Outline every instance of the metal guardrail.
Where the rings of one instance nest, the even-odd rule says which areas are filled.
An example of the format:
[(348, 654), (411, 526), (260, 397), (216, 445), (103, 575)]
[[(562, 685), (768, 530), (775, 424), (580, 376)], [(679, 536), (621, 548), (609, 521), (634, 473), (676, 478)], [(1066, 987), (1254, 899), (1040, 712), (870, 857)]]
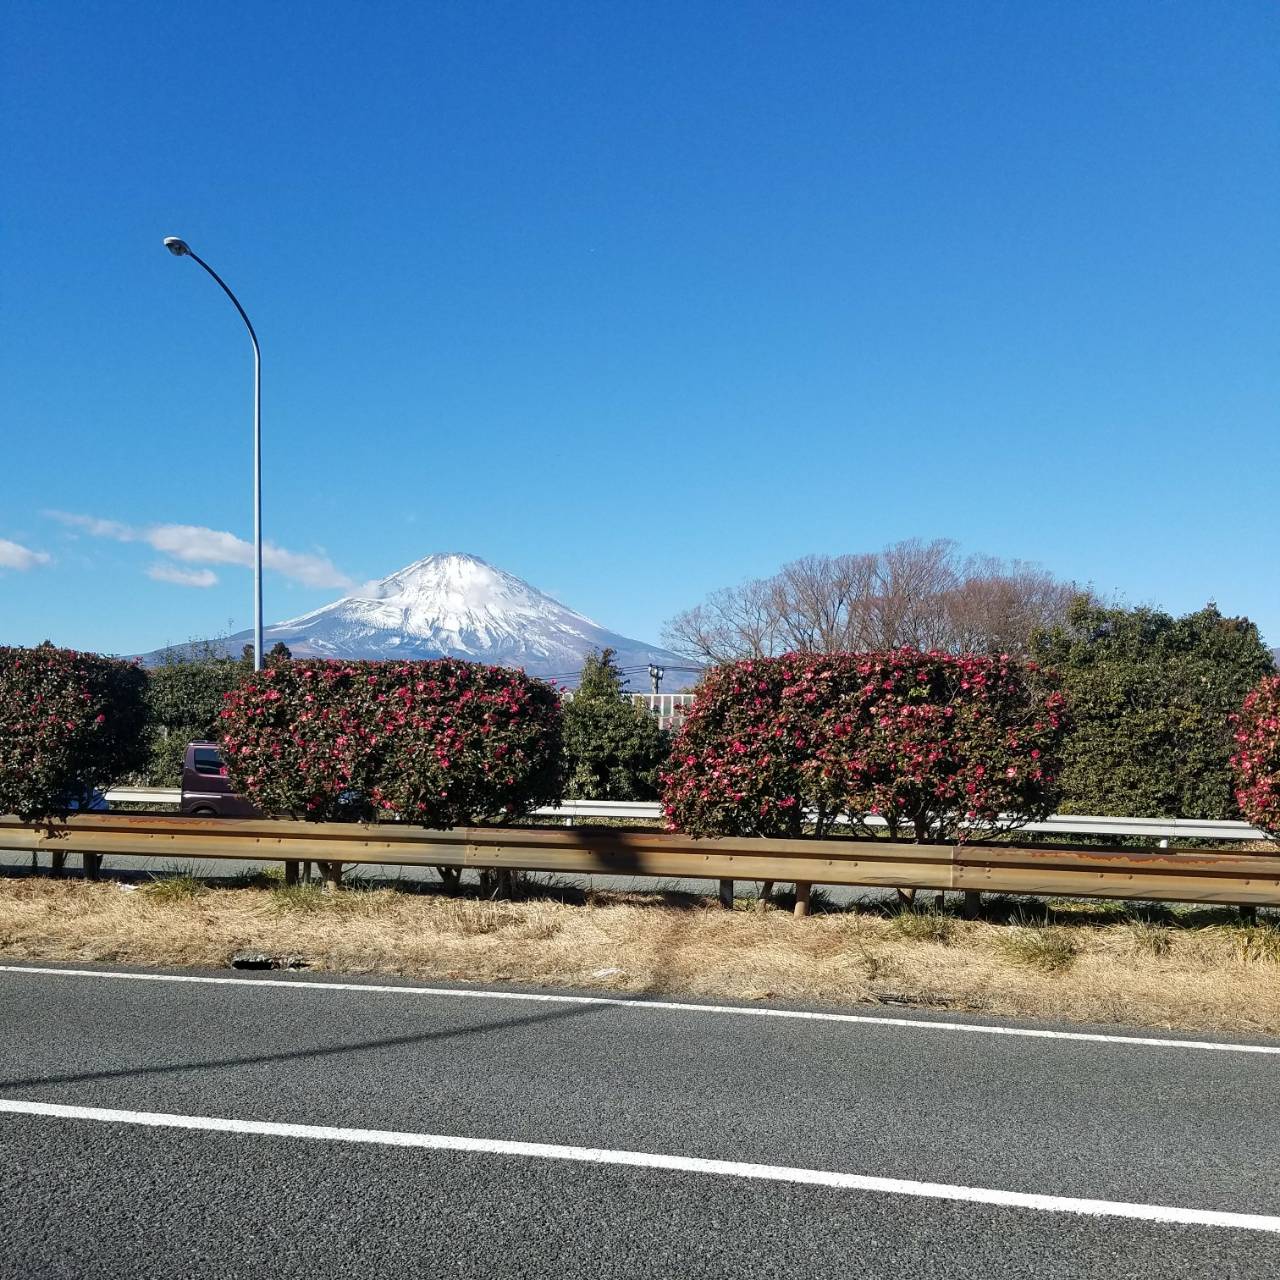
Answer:
[[(1054, 815), (1045, 820), (1026, 823), (1019, 830), (1035, 833), (1136, 836), (1154, 839), (1184, 839), (1250, 841), (1270, 839), (1266, 833), (1242, 821), (1165, 818), (1158, 819), (1078, 815)], [(661, 820), (662, 806), (655, 802), (570, 799), (560, 805), (540, 808), (535, 811), (538, 816), (563, 818), (598, 817), (643, 820)], [(168, 788), (118, 787), (105, 792), (108, 803), (132, 803), (178, 805), (181, 799), (181, 790)], [(869, 815), (862, 820), (867, 826), (882, 828), (887, 825), (882, 817)]]
[(1160, 839), (1238, 840), (1243, 841), (1269, 840), (1265, 832), (1243, 821), (1172, 818), (1156, 819), (1058, 814), (1042, 821), (1026, 823), (1019, 829), (1032, 832), (1103, 835), (1128, 835)]
[[(1242, 821), (1170, 818), (1156, 819), (1077, 815), (1054, 815), (1047, 819), (1025, 823), (1017, 829), (1026, 832), (1089, 835), (1121, 835), (1163, 839), (1238, 840), (1242, 841), (1265, 840), (1269, 838), (1265, 832)], [(606, 817), (657, 820), (662, 817), (662, 806), (652, 802), (569, 800), (559, 806), (538, 809), (539, 816), (567, 817)], [(868, 815), (862, 820), (868, 827), (883, 828), (888, 825), (883, 817)]]
[(1237, 904), (1280, 906), (1280, 856), (1202, 851), (1078, 849), (1000, 845), (915, 845), (876, 839), (773, 840), (759, 839), (694, 839), (679, 833), (593, 829), (472, 827), (435, 831), (398, 824), (365, 825), (284, 820), (205, 819), (111, 813), (73, 815), (65, 823), (31, 824), (0, 816), (0, 847), (51, 853), (58, 867), (69, 853), (84, 856), (86, 874), (95, 876), (104, 856), (122, 855), (201, 859), (220, 858), (285, 862), (287, 879), (296, 879), (299, 862), (318, 861), (327, 880), (337, 885), (343, 864), (434, 866), (458, 872), (468, 869), (721, 880), (722, 900), (735, 879), (797, 884), (797, 915), (806, 911), (812, 884)]
[(108, 789), (104, 794), (108, 804), (124, 803), (177, 805), (181, 803), (181, 788), (132, 787), (122, 786)]

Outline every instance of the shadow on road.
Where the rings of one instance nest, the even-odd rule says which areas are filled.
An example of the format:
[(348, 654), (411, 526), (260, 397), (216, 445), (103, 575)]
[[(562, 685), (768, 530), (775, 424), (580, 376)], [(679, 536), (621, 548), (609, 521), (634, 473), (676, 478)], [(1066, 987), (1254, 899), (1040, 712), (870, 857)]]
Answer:
[(404, 1035), (360, 1042), (252, 1055), (244, 1055), (143, 1066), (0, 1080), (0, 1089), (21, 1089), (58, 1084), (68, 1084), (137, 1077), (155, 1076), (280, 1062), (301, 1061), (408, 1045), (455, 1039), (567, 1020), (597, 1013), (611, 1006), (576, 1005), (529, 1017), (511, 1018), (459, 1028)]

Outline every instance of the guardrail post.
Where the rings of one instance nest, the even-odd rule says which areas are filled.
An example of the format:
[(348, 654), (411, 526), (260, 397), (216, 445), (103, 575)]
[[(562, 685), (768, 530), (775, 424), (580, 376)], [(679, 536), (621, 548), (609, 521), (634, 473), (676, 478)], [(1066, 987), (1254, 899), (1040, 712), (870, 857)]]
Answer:
[(342, 861), (329, 860), (320, 862), (322, 874), (324, 878), (326, 890), (335, 891), (341, 887), (342, 875)]
[(734, 879), (719, 879), (719, 906), (725, 909), (732, 909), (734, 901)]
[(1256, 905), (1250, 904), (1241, 904), (1239, 908), (1240, 917), (1243, 924), (1252, 925), (1257, 923), (1257, 912)]
[(299, 864), (298, 860), (285, 860), (284, 865), (284, 882), (287, 887), (293, 887), (297, 886), (299, 879)]
[(773, 880), (767, 880), (762, 882), (757, 902), (757, 907), (762, 910), (768, 906), (774, 885)]
[(66, 855), (65, 851), (51, 851), (50, 873), (52, 877), (59, 878), (63, 875), (65, 865)]
[(806, 917), (809, 913), (810, 907), (812, 884), (807, 882), (795, 882), (795, 898), (794, 915), (798, 918)]
[(980, 915), (982, 895), (979, 890), (964, 890), (963, 913), (966, 919), (976, 919)]
[(82, 857), (83, 874), (86, 880), (95, 881), (99, 879), (103, 855), (94, 853), (84, 853)]

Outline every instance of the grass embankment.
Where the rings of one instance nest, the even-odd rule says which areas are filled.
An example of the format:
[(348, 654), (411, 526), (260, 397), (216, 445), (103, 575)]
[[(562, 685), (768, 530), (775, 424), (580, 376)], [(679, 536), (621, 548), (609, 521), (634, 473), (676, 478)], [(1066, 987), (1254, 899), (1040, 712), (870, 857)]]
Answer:
[(621, 992), (828, 1003), (905, 1005), (1002, 1015), (1227, 1032), (1280, 1034), (1280, 917), (1265, 912), (1256, 925), (1243, 925), (1233, 911), (994, 899), (987, 920), (967, 921), (939, 911), (890, 912), (881, 905), (822, 910), (805, 920), (743, 899), (729, 912), (688, 894), (585, 892), (532, 882), (521, 901), (497, 901), (366, 882), (333, 894), (311, 887), (286, 888), (270, 876), (253, 877), (233, 887), (215, 887), (186, 875), (142, 881), (87, 882), (18, 876), (0, 880), (0, 955), (11, 960), (220, 967), (241, 950), (296, 956), (315, 970), (617, 990)]

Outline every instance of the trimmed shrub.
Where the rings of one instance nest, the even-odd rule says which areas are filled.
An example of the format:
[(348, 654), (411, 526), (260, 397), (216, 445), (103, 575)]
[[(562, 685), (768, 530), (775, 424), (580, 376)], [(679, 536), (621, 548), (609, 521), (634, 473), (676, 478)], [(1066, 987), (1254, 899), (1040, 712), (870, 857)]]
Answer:
[(1272, 835), (1280, 836), (1280, 675), (1274, 675), (1264, 679), (1245, 699), (1240, 712), (1232, 718), (1236, 750), (1231, 759), (1235, 783), (1235, 798), (1247, 820)]
[(1065, 726), (1066, 698), (1035, 664), (1008, 657), (959, 656), (903, 650), (847, 658), (840, 694), (821, 714), (815, 765), (832, 804), (850, 814), (883, 815), (892, 837), (908, 836), (918, 841), (955, 839), (966, 822), (1008, 827), (1050, 814), (1057, 802)]
[(95, 790), (104, 789), (142, 766), (145, 672), (133, 664), (43, 644), (35, 648), (0, 647), (0, 810), (31, 822), (64, 815), (86, 804)]
[(711, 669), (696, 688), (694, 702), (673, 742), (668, 769), (661, 774), (664, 809), (670, 826), (695, 835), (794, 837), (803, 832), (805, 810), (821, 808), (825, 789), (814, 765), (819, 716), (837, 697), (846, 658), (795, 654), (779, 658), (746, 659)]
[(609, 800), (652, 800), (658, 796), (658, 772), (669, 751), (669, 738), (649, 712), (636, 704), (624, 691), (610, 648), (587, 656), (578, 688), (564, 704), (564, 736), (568, 793), (575, 798)]
[(875, 654), (801, 655), (743, 661), (714, 670), (699, 687), (693, 708), (673, 746), (670, 769), (663, 775), (665, 811), (672, 825), (696, 834), (795, 836), (805, 830), (805, 810), (813, 810), (819, 835), (841, 814), (856, 822), (865, 814), (883, 816), (892, 837), (921, 841), (954, 839), (968, 820), (994, 824), (1002, 813), (1014, 823), (1045, 815), (1053, 809), (1065, 722), (1065, 698), (1034, 665), (1009, 658), (964, 657), (900, 650)]
[(220, 716), (226, 693), (237, 686), (246, 674), (245, 663), (227, 658), (208, 657), (198, 660), (162, 660), (161, 665), (149, 670), (146, 689), (147, 717), (146, 734), (147, 758), (145, 767), (146, 781), (149, 785), (173, 787), (179, 784), (185, 747), (189, 741), (217, 738), (221, 723)]
[(231, 782), (263, 809), (321, 820), (386, 813), (428, 827), (444, 828), (483, 819), (510, 820), (562, 799), (562, 734), (560, 700), (552, 686), (517, 671), (447, 659), (418, 662), (351, 662), (312, 660), (282, 662), (250, 676), (227, 696), (221, 716), (221, 743)]
[(1224, 617), (1214, 605), (1178, 618), (1152, 608), (1106, 608), (1082, 598), (1072, 606), (1066, 623), (1034, 637), (1032, 655), (1058, 672), (1072, 709), (1072, 730), (1065, 749), (1062, 783), (1064, 812), (1124, 816), (1165, 816), (1216, 819), (1234, 817), (1231, 716), (1258, 682), (1276, 669), (1255, 625), (1244, 618)]

